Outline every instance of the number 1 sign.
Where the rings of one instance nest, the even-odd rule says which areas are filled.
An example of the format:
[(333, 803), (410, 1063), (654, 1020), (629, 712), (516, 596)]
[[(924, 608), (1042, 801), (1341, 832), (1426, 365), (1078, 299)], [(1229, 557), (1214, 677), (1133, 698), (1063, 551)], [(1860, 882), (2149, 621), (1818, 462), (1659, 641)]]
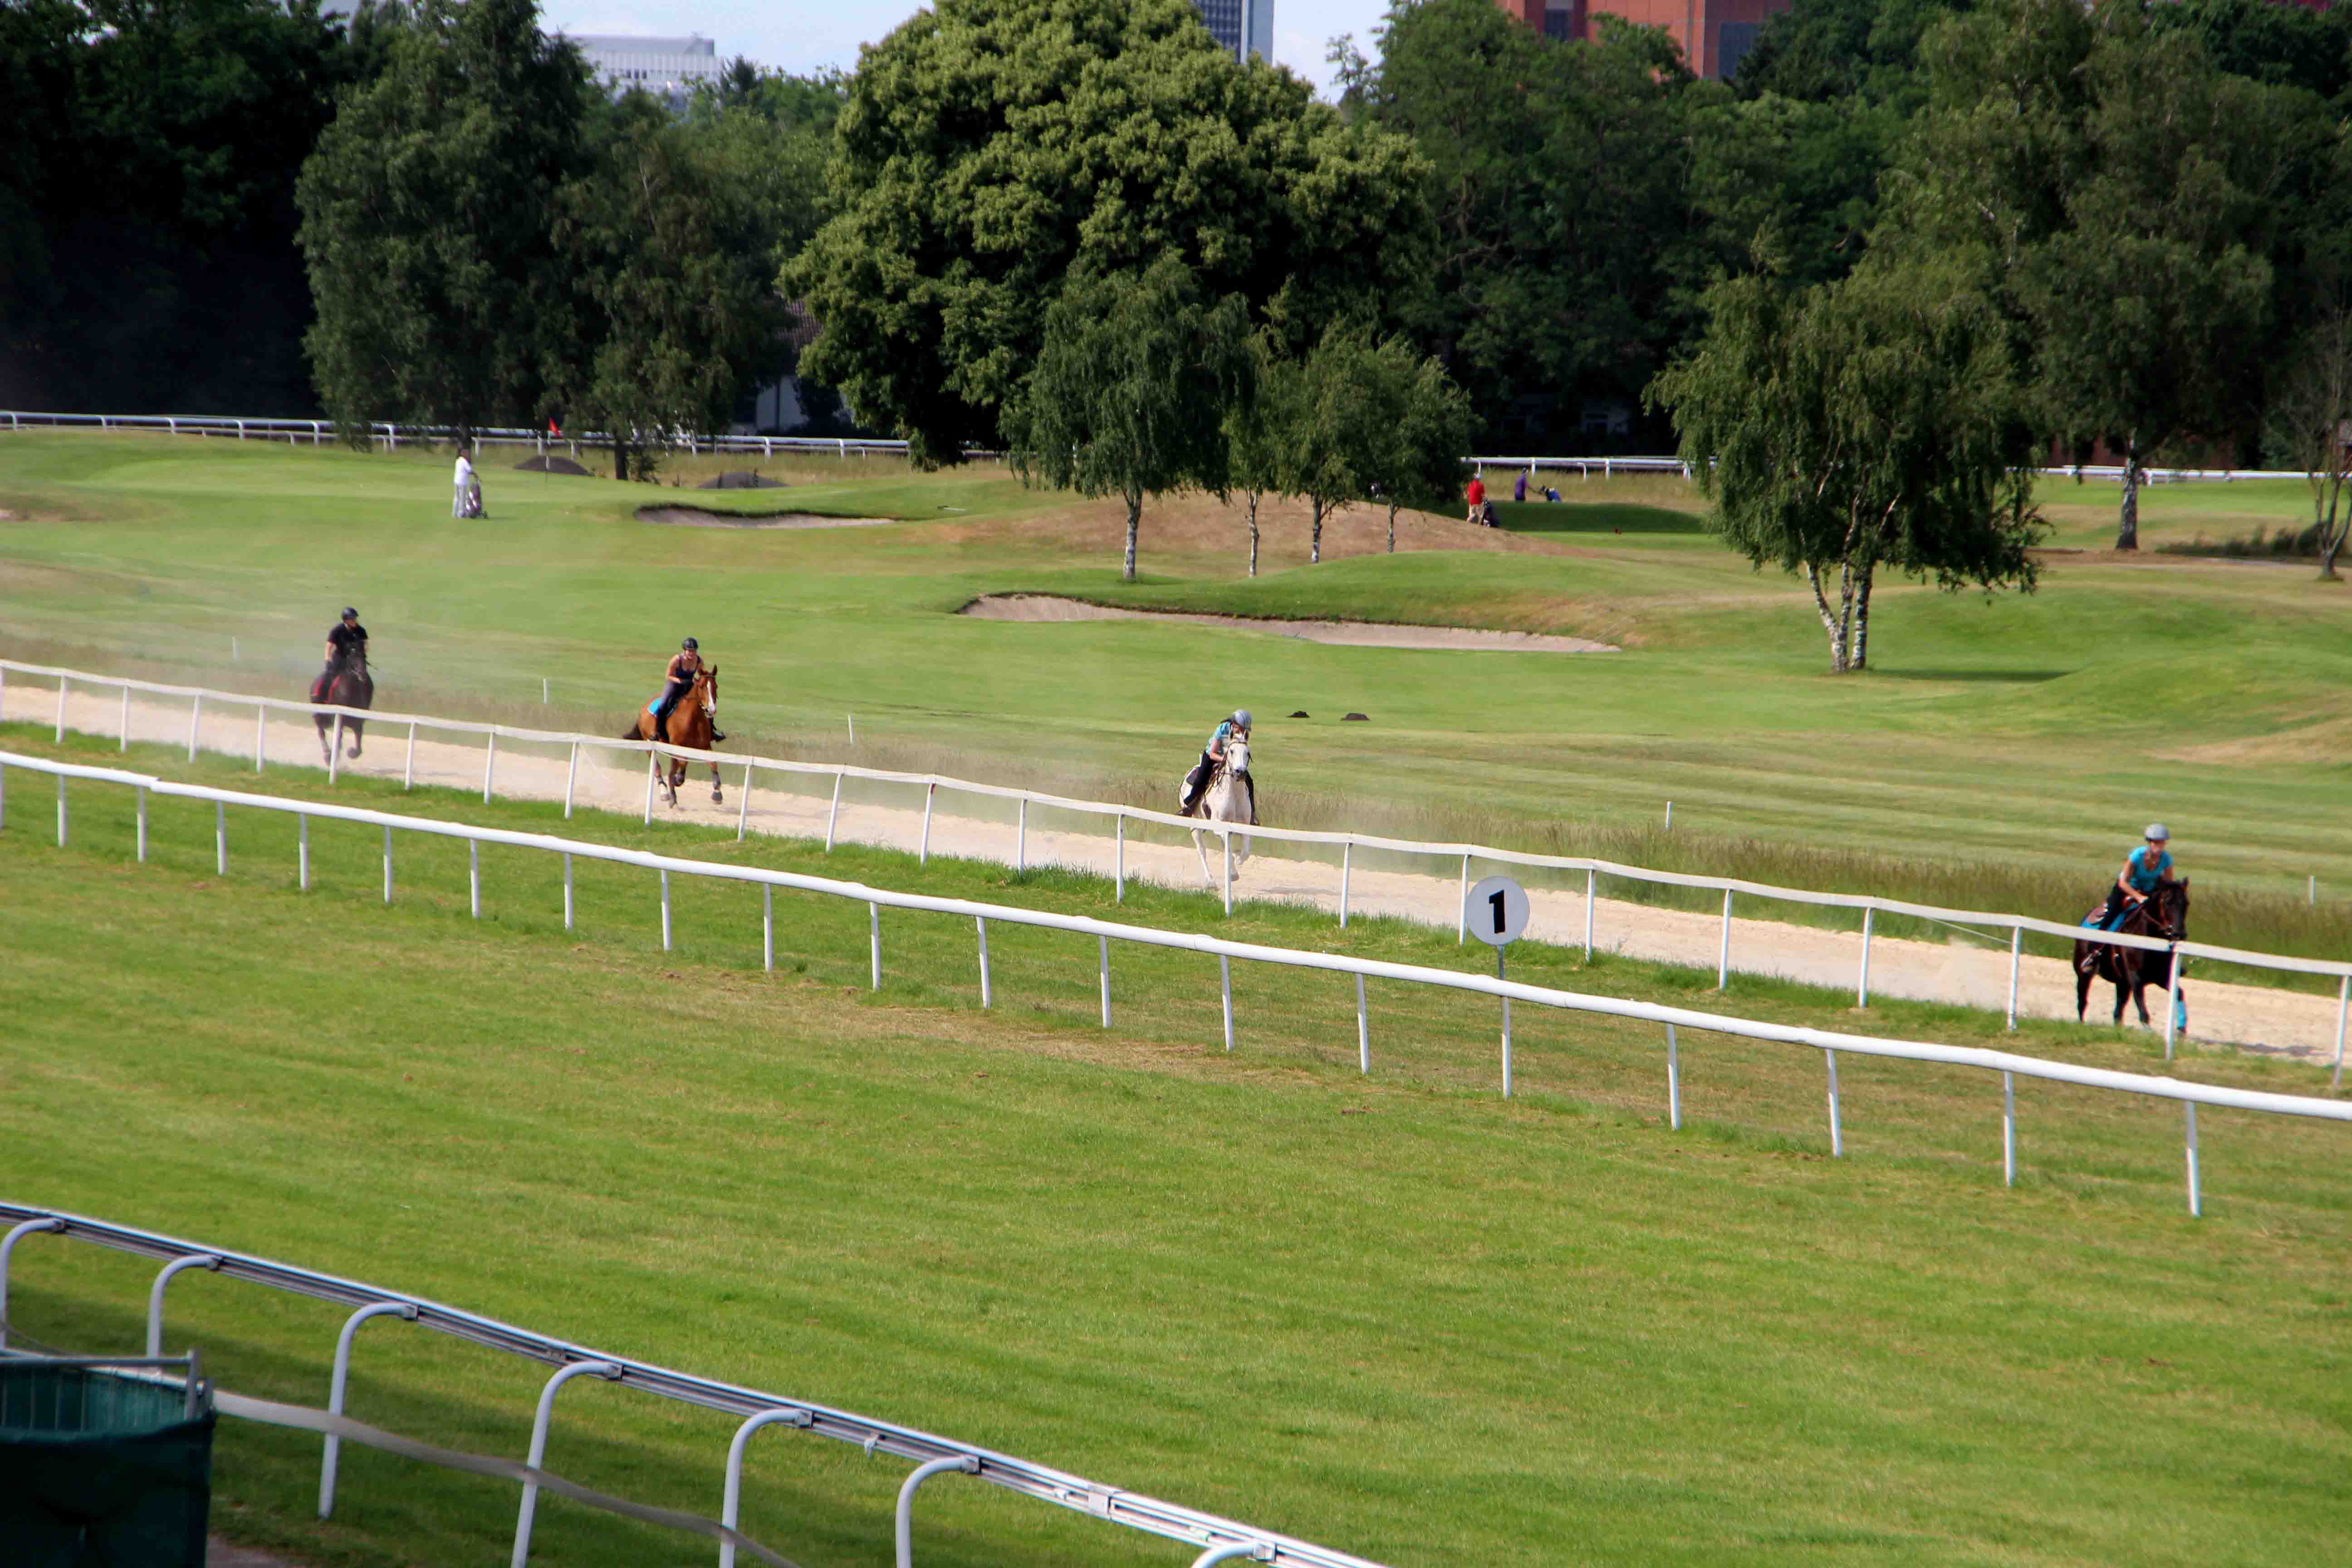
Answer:
[(1475, 885), (1468, 893), (1468, 926), (1472, 935), (1499, 949), (1523, 935), (1530, 917), (1530, 902), (1525, 889), (1510, 877), (1497, 875), (1486, 878)]

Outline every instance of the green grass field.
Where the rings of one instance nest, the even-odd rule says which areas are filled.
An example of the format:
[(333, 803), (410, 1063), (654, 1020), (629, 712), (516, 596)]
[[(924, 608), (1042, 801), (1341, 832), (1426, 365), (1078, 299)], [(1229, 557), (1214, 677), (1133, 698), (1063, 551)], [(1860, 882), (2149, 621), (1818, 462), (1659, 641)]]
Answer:
[[(1053, 932), (992, 931), (997, 1006), (982, 1013), (965, 922), (886, 915), (886, 987), (866, 991), (862, 910), (780, 897), (778, 973), (761, 974), (754, 892), (677, 883), (677, 952), (660, 953), (648, 878), (582, 863), (577, 933), (562, 931), (556, 867), (518, 850), (484, 854), (485, 918), (468, 920), (462, 847), (403, 838), (394, 904), (381, 905), (373, 831), (313, 824), (314, 892), (296, 893), (286, 819), (232, 811), (229, 875), (215, 874), (206, 808), (157, 799), (150, 864), (132, 864), (129, 795), (78, 784), (67, 850), (19, 773), (0, 843), (0, 1189), (416, 1291), (606, 1348), (909, 1422), (1393, 1563), (1752, 1562), (1763, 1557), (1897, 1563), (2315, 1563), (2352, 1523), (2345, 1361), (2352, 1322), (2341, 1128), (2217, 1111), (2200, 1119), (2209, 1218), (2183, 1213), (2177, 1111), (2057, 1085), (2021, 1084), (2021, 1184), (2000, 1186), (1998, 1087), (1976, 1073), (1845, 1060), (1846, 1159), (1828, 1159), (1816, 1054), (1686, 1036), (1685, 1130), (1664, 1129), (1661, 1050), (1647, 1028), (1518, 1010), (1519, 1099), (1496, 1097), (1492, 1010), (1475, 1000), (1372, 985), (1374, 1074), (1355, 1072), (1351, 993), (1339, 977), (1237, 970), (1240, 1050), (1219, 1049), (1215, 967), (1192, 954), (1116, 952), (1113, 1031), (1096, 1026), (1091, 944)], [(231, 1531), (326, 1563), (453, 1563), (494, 1555), (511, 1529), (512, 1490), (349, 1453), (337, 1522), (311, 1524), (316, 1441), (230, 1423), (222, 1435), (222, 1516)], [(360, 1416), (444, 1444), (520, 1453), (536, 1373), (393, 1324), (365, 1331), (351, 1401)], [(550, 1461), (589, 1485), (709, 1512), (730, 1422), (592, 1385), (567, 1394)], [(879, 1559), (899, 1466), (782, 1435), (756, 1448), (744, 1514), (754, 1531), (809, 1568)], [(173, 1286), (167, 1339), (201, 1343), (227, 1387), (319, 1403), (338, 1311), (194, 1275)], [(574, 832), (898, 886), (1108, 913), (1093, 880), (776, 842), (588, 818)], [(1096, 1523), (947, 1482), (919, 1510), (921, 1561), (962, 1565), (1186, 1560)], [(135, 1345), (145, 1266), (37, 1237), (17, 1254), (11, 1323), (51, 1345)], [(540, 1561), (581, 1563), (699, 1561), (701, 1549), (555, 1503), (542, 1507)], [(1513, 972), (1620, 994), (1691, 1000), (1686, 973), (1530, 949)], [(2036, 1025), (2019, 1048), (2145, 1069), (2148, 1041)], [(1353, 951), (1425, 963), (1472, 963), (1437, 932), (1370, 921), (1339, 938)], [(545, 829), (553, 808), (425, 793), (415, 810)], [(2216, 1055), (2185, 1069), (2222, 1081), (2304, 1089), (2305, 1068)], [(1730, 1000), (1751, 1016), (1818, 1016), (1827, 997), (1743, 980)], [(1126, 912), (1160, 925), (1218, 926), (1206, 898), (1146, 889)], [(1971, 1015), (1895, 1004), (1870, 1026), (1967, 1039)], [(1245, 908), (1236, 935), (1299, 942), (1300, 911)]]
[[(2185, 1215), (2178, 1110), (2063, 1087), (2021, 1084), (2021, 1184), (2000, 1185), (1999, 1085), (1909, 1063), (1841, 1062), (1847, 1159), (1830, 1160), (1816, 1053), (1686, 1037), (1685, 1130), (1665, 1130), (1661, 1044), (1646, 1027), (1517, 1011), (1517, 1099), (1500, 1101), (1489, 1005), (1372, 984), (1373, 1075), (1356, 1073), (1351, 987), (1340, 977), (1236, 971), (1239, 1050), (1221, 1050), (1215, 965), (1193, 954), (1116, 952), (1113, 1031), (1095, 1025), (1093, 947), (1079, 937), (992, 930), (997, 1006), (982, 1013), (968, 922), (885, 916), (886, 987), (867, 992), (861, 909), (780, 899), (778, 973), (760, 973), (756, 892), (681, 882), (670, 954), (643, 873), (583, 865), (578, 932), (562, 931), (556, 868), (515, 850), (484, 853), (485, 919), (467, 920), (463, 847), (403, 840), (394, 904), (381, 904), (373, 833), (313, 825), (319, 889), (295, 892), (290, 824), (231, 812), (229, 875), (214, 873), (206, 808), (158, 800), (152, 864), (131, 864), (129, 798), (77, 785), (70, 847), (55, 848), (47, 798), (11, 773), (0, 896), (0, 1192), (369, 1279), (631, 1354), (921, 1426), (1391, 1563), (2317, 1563), (2352, 1532), (2346, 1130), (2231, 1112), (2200, 1117), (2208, 1219)], [(2209, 940), (2344, 956), (2352, 925), (2346, 590), (2294, 565), (2056, 554), (2031, 599), (1882, 592), (1870, 676), (1832, 680), (1801, 591), (1725, 554), (1668, 479), (1563, 487), (1576, 504), (1512, 510), (1512, 547), (1369, 553), (1381, 518), (1342, 518), (1313, 569), (1295, 515), (1270, 518), (1265, 574), (1245, 580), (1236, 517), (1199, 500), (1146, 512), (1143, 584), (1120, 585), (1110, 509), (1024, 490), (995, 468), (919, 476), (877, 459), (795, 458), (788, 490), (709, 494), (488, 470), (491, 518), (448, 520), (444, 459), (133, 437), (0, 437), (0, 653), (257, 691), (299, 692), (335, 608), (359, 603), (375, 637), (380, 706), (614, 730), (684, 632), (702, 638), (742, 750), (925, 767), (1156, 804), (1221, 709), (1255, 707), (1270, 821), (1601, 851), (1649, 864), (2075, 915), (2148, 816), (2172, 821)], [(504, 1551), (512, 1489), (350, 1453), (336, 1523), (311, 1522), (316, 1440), (230, 1425), (221, 1441), (225, 1524), (323, 1565), (478, 1562)], [(1003, 624), (954, 616), (973, 595), (1023, 589), (1174, 607), (1565, 630), (1624, 646), (1576, 658), (1343, 648), (1154, 623)], [(353, 1414), (439, 1443), (521, 1453), (534, 1371), (391, 1325), (369, 1327), (353, 1380)], [(711, 1513), (730, 1424), (593, 1385), (567, 1392), (550, 1462), (589, 1485)], [(754, 1449), (746, 1526), (808, 1568), (883, 1560), (899, 1466), (779, 1435)], [(321, 1403), (337, 1312), (195, 1276), (174, 1285), (170, 1326), (239, 1391)], [(1108, 914), (1098, 880), (583, 817), (573, 833), (940, 892)], [(918, 1510), (927, 1564), (1182, 1563), (1182, 1551), (947, 1479)], [(16, 1254), (11, 1325), (56, 1345), (134, 1346), (150, 1269), (37, 1237)], [(1446, 965), (1477, 964), (1445, 932), (1245, 905), (1230, 925), (1200, 896), (1141, 889), (1128, 919)], [(1991, 1044), (1999, 1018), (1738, 978), (1723, 1005), (1744, 1015)], [(2299, 486), (2150, 490), (2149, 542), (2294, 521)], [(704, 1547), (547, 1502), (535, 1562), (705, 1562)], [(1625, 996), (1713, 1005), (1712, 975), (1523, 947), (1514, 975)], [(904, 526), (793, 531), (664, 528), (635, 519), (649, 501), (906, 520)], [(2019, 1050), (2153, 1071), (2151, 1038), (2029, 1022)], [(2095, 551), (2112, 531), (2113, 489), (2053, 487), (2058, 547)], [(546, 829), (556, 808), (420, 791), (402, 809)], [(2309, 1093), (2300, 1064), (2196, 1053), (2183, 1074)], [(249, 785), (234, 763), (133, 747), (130, 766)], [(273, 768), (271, 792), (323, 794), (321, 778)], [(397, 790), (346, 779), (337, 798), (390, 802)], [(58, 751), (21, 724), (0, 745)]]

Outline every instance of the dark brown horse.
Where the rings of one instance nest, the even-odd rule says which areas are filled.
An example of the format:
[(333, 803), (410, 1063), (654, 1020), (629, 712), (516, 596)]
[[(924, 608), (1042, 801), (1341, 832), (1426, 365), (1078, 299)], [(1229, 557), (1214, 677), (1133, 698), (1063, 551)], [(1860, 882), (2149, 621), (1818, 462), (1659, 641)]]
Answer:
[[(2136, 1005), (2142, 1026), (2151, 1023), (2144, 991), (2149, 985), (2170, 990), (2176, 984), (2177, 954), (2083, 939), (2076, 942), (2074, 951), (2079, 1022), (2084, 1020), (2089, 989), (2095, 978), (2107, 980), (2116, 986), (2114, 1022), (2121, 1025), (2126, 996)], [(2132, 908), (2115, 929), (2119, 931), (2174, 942), (2187, 940), (2186, 918), (2189, 903), (2189, 879), (2159, 880), (2156, 890)]]
[[(374, 687), (367, 667), (365, 652), (362, 649), (352, 652), (338, 667), (323, 671), (314, 683), (310, 697), (313, 703), (361, 709), (371, 709)], [(338, 723), (339, 715), (322, 712), (314, 715), (324, 763), (332, 762), (332, 744), (329, 732)], [(341, 715), (341, 729), (351, 741), (348, 755), (356, 760), (362, 753), (364, 721)]]
[[(706, 665), (697, 673), (691, 689), (682, 694), (668, 714), (661, 736), (654, 734), (651, 704), (637, 710), (635, 728), (619, 737), (625, 740), (662, 741), (674, 747), (701, 751), (711, 750), (718, 703), (717, 670), (715, 665)], [(687, 759), (672, 757), (663, 780), (669, 805), (678, 806), (677, 789), (688, 769)], [(718, 765), (709, 763), (712, 778), (711, 801), (719, 804), (723, 798)]]

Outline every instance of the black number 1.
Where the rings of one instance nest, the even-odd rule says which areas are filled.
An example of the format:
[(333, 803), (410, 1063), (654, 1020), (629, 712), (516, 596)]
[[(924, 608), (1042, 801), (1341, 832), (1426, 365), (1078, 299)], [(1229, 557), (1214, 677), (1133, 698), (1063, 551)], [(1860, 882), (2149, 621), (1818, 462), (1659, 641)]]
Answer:
[(1498, 935), (1506, 930), (1507, 914), (1506, 892), (1501, 889), (1490, 895), (1489, 901), (1493, 909), (1494, 920), (1493, 931)]

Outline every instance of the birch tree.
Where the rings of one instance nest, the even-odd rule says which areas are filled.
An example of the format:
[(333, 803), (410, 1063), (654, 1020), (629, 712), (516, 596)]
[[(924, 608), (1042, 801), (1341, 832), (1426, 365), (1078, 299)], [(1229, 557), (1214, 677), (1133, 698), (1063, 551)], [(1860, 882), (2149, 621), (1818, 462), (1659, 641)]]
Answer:
[(1711, 525), (1759, 568), (1769, 563), (1803, 577), (1823, 629), (1833, 673), (1867, 668), (1872, 592), (1882, 571), (1931, 579), (1945, 589), (2033, 587), (2036, 569), (2028, 551), (2041, 526), (2029, 500), (2033, 437), (2011, 372), (2007, 328), (1992, 300), (1956, 267), (1899, 269), (1866, 265), (1847, 279), (1797, 291), (1769, 277), (1731, 279), (1708, 292), (1713, 324), (1696, 353), (1658, 378), (1652, 395), (1671, 412), (1688, 468), (1713, 502)]
[(2345, 507), (2345, 491), (2352, 478), (2352, 319), (2340, 301), (2328, 304), (2303, 334), (2272, 394), (2268, 421), (2273, 444), (2305, 471), (2314, 497), (2313, 527), (2323, 580), (2336, 577), (2336, 561), (2352, 527), (2352, 510)]

